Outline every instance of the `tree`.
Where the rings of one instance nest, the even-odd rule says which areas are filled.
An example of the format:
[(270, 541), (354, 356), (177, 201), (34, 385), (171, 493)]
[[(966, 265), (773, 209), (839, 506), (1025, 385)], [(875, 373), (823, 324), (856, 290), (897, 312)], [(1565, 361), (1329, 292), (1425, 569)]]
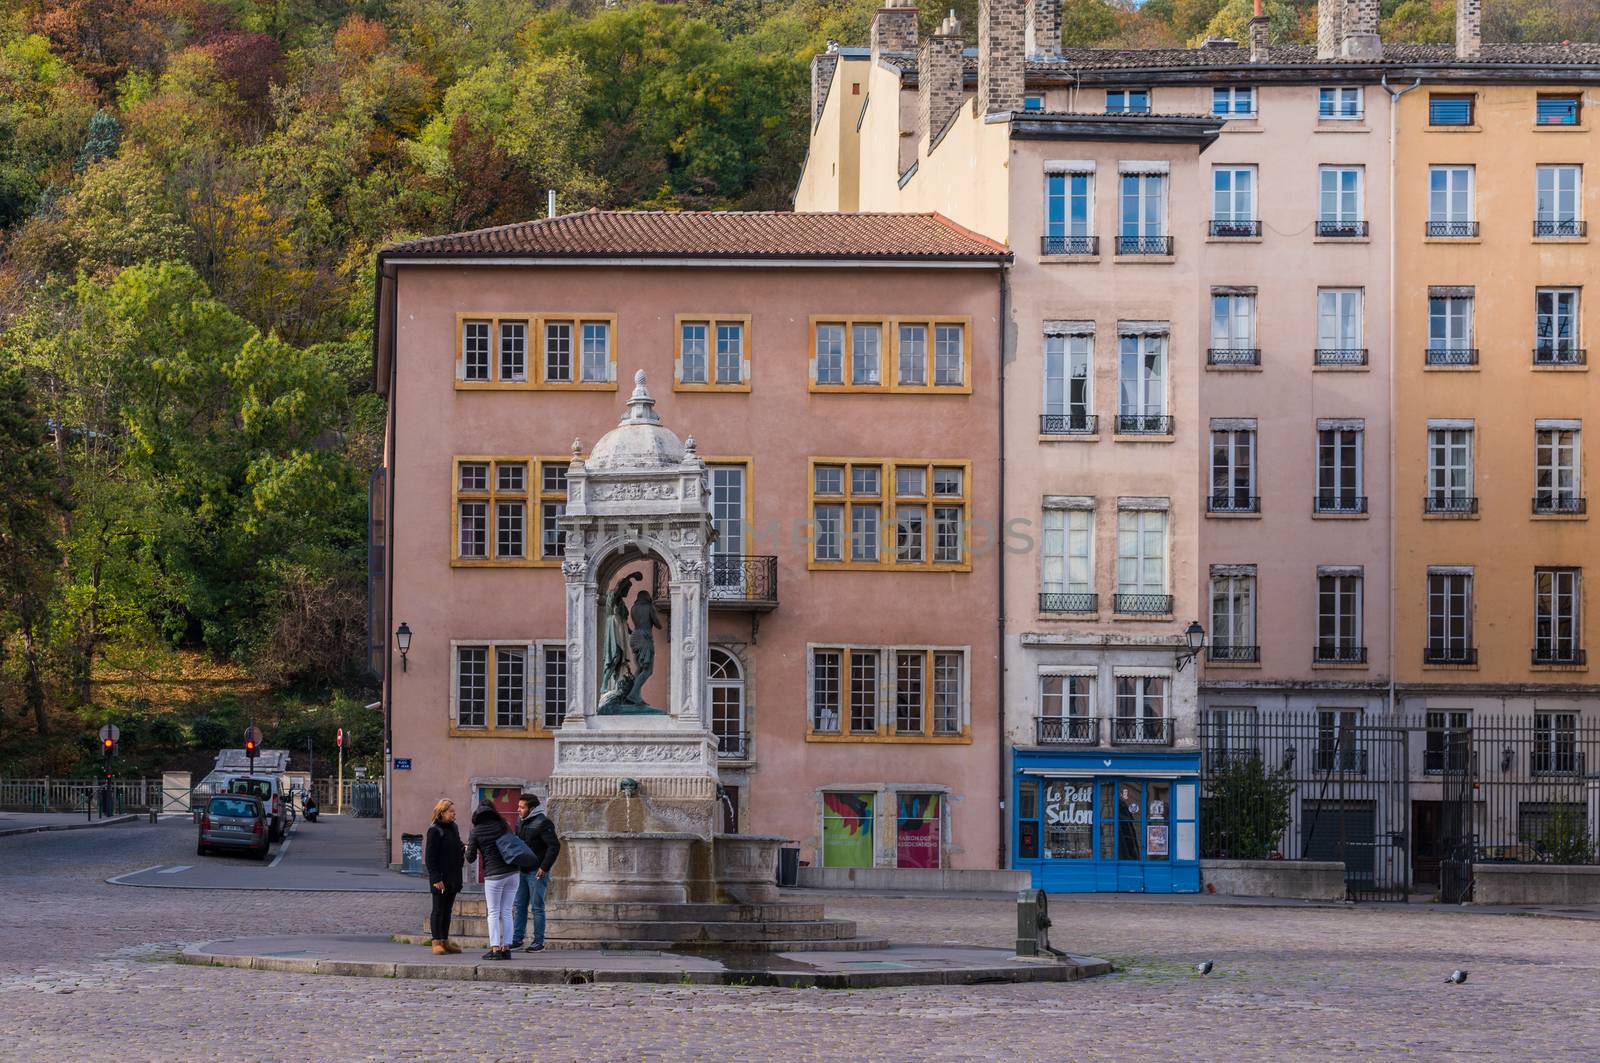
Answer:
[(18, 630), (23, 648), (23, 684), (25, 704), (41, 736), (49, 732), (44, 685), (41, 643), (46, 602), (51, 593), (54, 568), (59, 558), (57, 547), (62, 500), (48, 448), (46, 426), (27, 394), (22, 376), (13, 368), (0, 369), (0, 470), (4, 470), (0, 491), (0, 621)]
[(1229, 759), (1213, 777), (1205, 816), (1203, 846), (1207, 857), (1252, 860), (1263, 859), (1277, 851), (1290, 820), (1291, 802), (1294, 786), (1286, 769), (1267, 771), (1258, 755)]

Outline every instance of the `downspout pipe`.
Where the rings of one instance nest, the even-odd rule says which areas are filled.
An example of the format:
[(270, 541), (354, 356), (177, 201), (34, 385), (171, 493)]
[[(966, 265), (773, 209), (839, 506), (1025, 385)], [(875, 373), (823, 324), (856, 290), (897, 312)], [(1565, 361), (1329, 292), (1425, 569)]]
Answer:
[(393, 714), (392, 635), (395, 570), (394, 556), (395, 515), (395, 490), (398, 418), (397, 414), (398, 346), (396, 331), (398, 320), (398, 268), (379, 258), (377, 288), (378, 312), (383, 314), (382, 293), (385, 280), (391, 285), (391, 296), (387, 310), (389, 343), (387, 395), (387, 434), (384, 469), (384, 554), (385, 586), (383, 677), (382, 683), (384, 772), (385, 776), (384, 805), (386, 851), (393, 845), (393, 791), (392, 750)]
[(1006, 543), (1006, 363), (1010, 308), (1009, 265), (1001, 263), (998, 270), (999, 326), (997, 330), (998, 444), (998, 526), (996, 530), (997, 632), (996, 686), (997, 694), (997, 780), (998, 798), (997, 869), (1007, 869), (1009, 819), (1008, 730), (1006, 689), (1006, 594), (1005, 571)]

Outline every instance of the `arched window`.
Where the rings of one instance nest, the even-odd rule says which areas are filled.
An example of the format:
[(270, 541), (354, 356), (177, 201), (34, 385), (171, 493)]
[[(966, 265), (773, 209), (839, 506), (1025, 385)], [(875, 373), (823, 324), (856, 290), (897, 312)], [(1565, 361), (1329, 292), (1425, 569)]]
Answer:
[(735, 656), (723, 649), (711, 648), (708, 654), (708, 682), (711, 711), (711, 728), (718, 741), (719, 756), (740, 759), (746, 757), (745, 698), (745, 683), (742, 670)]

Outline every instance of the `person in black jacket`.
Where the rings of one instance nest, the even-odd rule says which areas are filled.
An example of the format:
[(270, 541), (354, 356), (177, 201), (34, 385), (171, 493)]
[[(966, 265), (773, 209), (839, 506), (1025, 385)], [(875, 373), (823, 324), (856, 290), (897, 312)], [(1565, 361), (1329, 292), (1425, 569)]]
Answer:
[(464, 848), (455, 822), (456, 810), (452, 801), (442, 798), (434, 808), (431, 824), (425, 836), (424, 863), (430, 885), (432, 904), (430, 919), (432, 952), (437, 955), (462, 952), (460, 946), (451, 943), (448, 938), (454, 901), (462, 886)]
[(539, 807), (540, 801), (536, 793), (524, 792), (519, 799), (518, 835), (533, 853), (537, 864), (532, 870), (519, 872), (519, 883), (514, 902), (514, 923), (511, 949), (521, 948), (527, 926), (527, 919), (530, 903), (533, 914), (533, 937), (526, 952), (543, 952), (546, 921), (545, 900), (550, 874), (561, 847), (553, 824)]
[(512, 902), (519, 879), (518, 869), (503, 858), (497, 844), (498, 837), (511, 831), (505, 820), (488, 799), (483, 799), (472, 815), (472, 826), (464, 857), (468, 864), (481, 857), (487, 906), (490, 948), (482, 958), (490, 960), (509, 960), (512, 923)]

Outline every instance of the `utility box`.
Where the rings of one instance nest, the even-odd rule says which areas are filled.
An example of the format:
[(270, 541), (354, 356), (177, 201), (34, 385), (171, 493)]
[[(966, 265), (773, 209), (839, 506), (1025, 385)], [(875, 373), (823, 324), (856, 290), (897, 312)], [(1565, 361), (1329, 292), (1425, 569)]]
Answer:
[(1019, 891), (1017, 905), (1017, 922), (1016, 955), (1026, 957), (1057, 956), (1061, 953), (1049, 945), (1048, 933), (1051, 923), (1048, 913), (1047, 896), (1043, 890), (1029, 890)]

